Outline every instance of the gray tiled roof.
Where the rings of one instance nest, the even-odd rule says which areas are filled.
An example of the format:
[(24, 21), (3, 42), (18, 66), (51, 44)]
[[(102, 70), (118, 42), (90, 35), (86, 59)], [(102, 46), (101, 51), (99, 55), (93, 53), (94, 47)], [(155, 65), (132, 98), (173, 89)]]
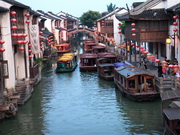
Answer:
[(1, 0), (4, 1), (13, 5), (19, 7), (27, 9), (30, 8), (30, 7), (19, 2), (14, 0)]
[(177, 4), (167, 9), (167, 11), (172, 11), (176, 13), (180, 13), (180, 3)]
[(123, 14), (116, 14), (116, 18), (120, 21), (129, 21), (130, 20), (129, 15), (129, 13), (127, 12)]
[(9, 11), (8, 9), (0, 6), (0, 12), (4, 12)]

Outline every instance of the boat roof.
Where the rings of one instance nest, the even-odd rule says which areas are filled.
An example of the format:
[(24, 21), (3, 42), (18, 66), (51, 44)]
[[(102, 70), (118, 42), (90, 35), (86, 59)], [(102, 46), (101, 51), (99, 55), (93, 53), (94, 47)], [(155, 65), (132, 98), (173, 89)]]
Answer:
[(100, 52), (99, 54), (98, 52), (98, 57), (101, 57), (107, 55), (112, 55), (116, 56), (116, 54), (112, 52)]
[(96, 45), (98, 46), (93, 46), (92, 49), (98, 49), (101, 48), (99, 49), (103, 48), (107, 48), (104, 46)]
[(120, 74), (126, 78), (130, 78), (136, 75), (144, 75), (145, 74), (150, 76), (154, 76), (154, 74), (151, 74), (153, 73), (147, 71), (143, 69), (138, 68), (130, 65), (125, 65), (121, 66), (117, 68), (114, 69)]
[(80, 58), (97, 58), (97, 54), (95, 53), (82, 53), (84, 54), (80, 54)]
[(160, 96), (162, 101), (173, 100), (180, 100), (180, 90), (167, 90), (169, 91), (165, 91), (161, 93), (160, 92)]
[(99, 45), (97, 43), (91, 42), (87, 42), (89, 43), (85, 43), (85, 45)]
[(69, 43), (65, 43), (61, 44), (55, 45), (55, 47), (62, 46), (67, 46), (71, 44)]
[(66, 53), (64, 54), (58, 58), (58, 62), (64, 62), (72, 60), (75, 54), (73, 53)]
[(180, 118), (180, 108), (165, 108), (164, 110), (163, 108), (163, 113), (166, 115), (169, 120), (179, 120)]
[(114, 64), (110, 63), (105, 63), (97, 65), (100, 67), (110, 67), (110, 66), (114, 67)]

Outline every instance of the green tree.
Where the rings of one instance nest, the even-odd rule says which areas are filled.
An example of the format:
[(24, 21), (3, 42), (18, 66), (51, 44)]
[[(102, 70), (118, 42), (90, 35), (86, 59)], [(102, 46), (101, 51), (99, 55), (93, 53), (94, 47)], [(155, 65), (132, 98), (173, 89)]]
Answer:
[(114, 3), (114, 6), (111, 2), (108, 6), (107, 4), (107, 11), (110, 12), (114, 11), (116, 9), (116, 5)]
[(102, 15), (98, 12), (89, 10), (89, 11), (84, 13), (80, 18), (80, 20), (82, 25), (86, 25), (88, 28), (92, 28), (93, 26), (94, 21), (100, 18), (101, 16)]

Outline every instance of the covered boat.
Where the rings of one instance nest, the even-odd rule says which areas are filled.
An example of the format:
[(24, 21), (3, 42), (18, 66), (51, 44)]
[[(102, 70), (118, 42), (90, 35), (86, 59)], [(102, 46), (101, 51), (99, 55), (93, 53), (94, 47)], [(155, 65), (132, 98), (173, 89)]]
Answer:
[(92, 53), (82, 53), (84, 54), (80, 54), (80, 63), (79, 68), (80, 66), (80, 71), (96, 71), (97, 69), (96, 63), (97, 55), (98, 54)]
[(77, 58), (75, 54), (73, 53), (66, 53), (64, 54), (58, 58), (57, 65), (57, 67), (55, 71), (58, 73), (70, 72), (74, 71), (77, 66)]
[(98, 46), (93, 46), (92, 49), (92, 53), (97, 53), (106, 52), (106, 47), (105, 46), (97, 45)]
[(150, 101), (154, 100), (159, 96), (159, 92), (156, 90), (155, 83), (155, 75), (145, 70), (128, 65), (123, 65), (125, 66), (120, 66), (119, 68), (115, 68), (114, 77), (114, 81), (117, 87), (123, 95), (127, 96), (129, 99), (137, 101)]
[(65, 43), (56, 45), (55, 46), (57, 50), (57, 52), (58, 54), (70, 52), (71, 50), (71, 48), (70, 43)]
[(92, 53), (92, 50), (93, 46), (97, 46), (99, 44), (97, 43), (93, 43), (95, 42), (91, 43), (85, 43), (84, 47), (84, 51), (87, 53)]
[(165, 91), (160, 94), (162, 102), (162, 111), (163, 119), (164, 131), (164, 135), (180, 135), (180, 91), (178, 90), (167, 90), (169, 91)]

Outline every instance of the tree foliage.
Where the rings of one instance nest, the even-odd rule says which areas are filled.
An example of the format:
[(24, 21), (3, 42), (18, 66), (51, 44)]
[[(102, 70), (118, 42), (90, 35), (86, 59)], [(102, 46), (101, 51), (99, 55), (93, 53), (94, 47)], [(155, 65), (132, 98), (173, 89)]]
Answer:
[(100, 18), (101, 16), (102, 15), (98, 12), (89, 10), (89, 11), (84, 13), (80, 18), (80, 20), (82, 25), (86, 25), (88, 28), (92, 28), (93, 26), (94, 21)]
[(114, 11), (116, 9), (116, 5), (114, 3), (114, 6), (111, 2), (108, 6), (107, 4), (107, 11), (110, 12)]

